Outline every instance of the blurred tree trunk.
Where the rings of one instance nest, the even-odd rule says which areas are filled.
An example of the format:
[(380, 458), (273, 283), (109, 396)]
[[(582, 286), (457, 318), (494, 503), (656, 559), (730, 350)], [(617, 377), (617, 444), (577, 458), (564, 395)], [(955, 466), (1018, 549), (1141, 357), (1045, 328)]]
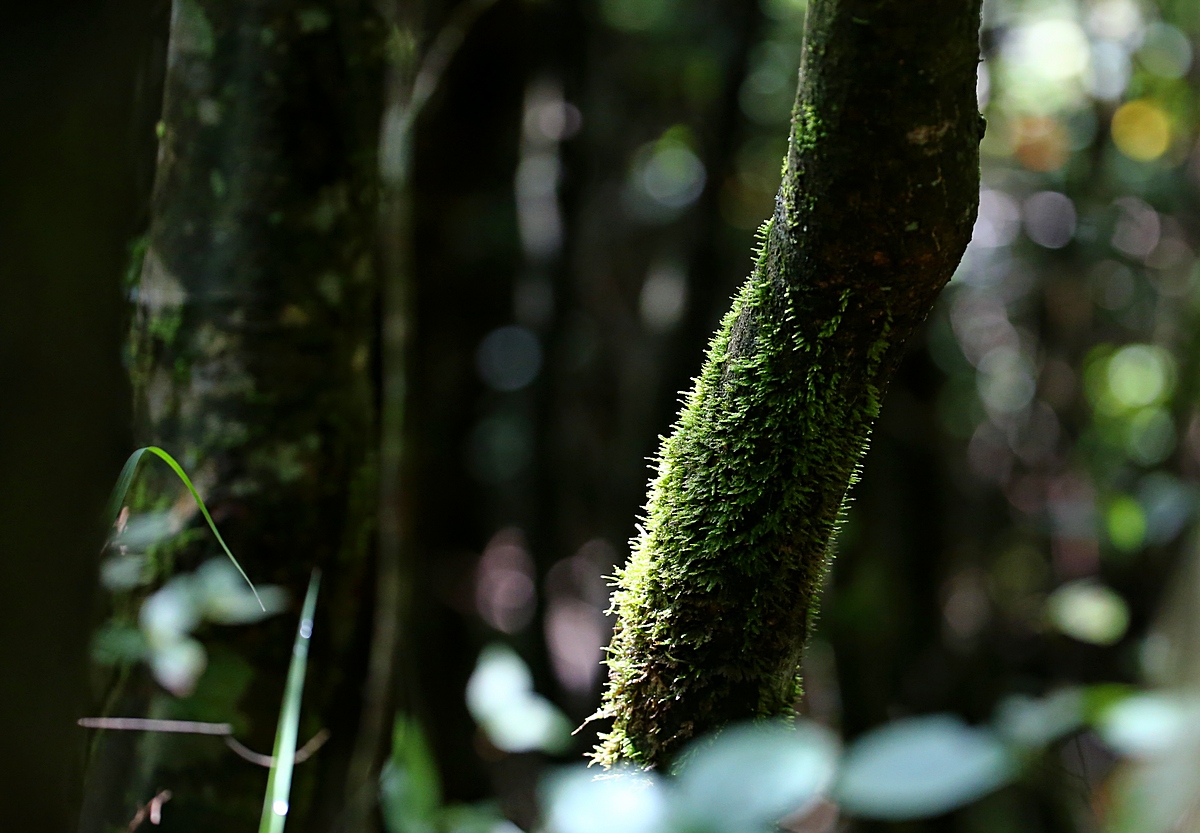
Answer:
[(664, 442), (643, 531), (615, 596), (619, 618), (609, 661), (610, 681), (602, 714), (616, 720), (597, 755), (605, 763), (625, 758), (649, 765), (663, 764), (687, 739), (732, 720), (790, 712), (798, 695), (797, 668), (815, 611), (831, 540), (884, 392), (909, 337), (924, 319), (969, 242), (978, 199), (978, 147), (983, 125), (974, 100), (980, 3), (943, 0), (862, 2), (815, 0), (808, 7), (801, 75), (784, 175), (773, 217), (765, 224), (757, 263), (710, 347), (709, 356), (671, 436)]
[[(312, 762), (298, 768), (289, 828), (327, 829), (356, 789), (345, 779), (356, 732), (371, 624), (371, 552), (376, 504), (377, 150), (384, 81), (384, 25), (369, 1), (237, 4), (213, 0), (176, 0), (173, 10), (153, 214), (135, 294), (136, 305), (129, 347), (137, 442), (166, 447), (197, 479), (224, 534), (254, 581), (280, 583), (299, 596), (314, 565), (325, 572), (306, 689), (303, 737), (328, 727), (333, 737)], [(142, 740), (136, 766), (113, 774), (118, 739), (106, 738), (93, 768), (110, 805), (92, 820), (126, 824), (138, 803), (164, 787), (175, 794), (166, 812), (198, 830), (248, 829), (261, 809), (265, 771), (226, 755), (201, 757), (186, 743), (160, 738)], [(243, 696), (226, 704), (243, 740), (261, 750), (270, 750), (295, 619), (285, 615), (251, 629), (206, 631), (211, 658), (247, 677)], [(207, 704), (169, 704), (136, 676), (116, 702), (123, 707), (193, 711)], [(213, 551), (203, 542), (176, 554), (176, 569), (189, 569)]]

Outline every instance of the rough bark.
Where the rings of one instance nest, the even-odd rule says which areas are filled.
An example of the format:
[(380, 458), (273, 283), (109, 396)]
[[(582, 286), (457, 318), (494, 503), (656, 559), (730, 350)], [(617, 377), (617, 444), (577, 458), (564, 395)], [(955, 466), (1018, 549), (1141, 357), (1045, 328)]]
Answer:
[(603, 764), (625, 759), (649, 766), (664, 764), (689, 738), (733, 720), (791, 712), (799, 692), (798, 668), (841, 512), (888, 382), (905, 345), (955, 268), (970, 237), (978, 199), (978, 145), (984, 127), (975, 100), (979, 3), (975, 0), (813, 0), (809, 6), (798, 92), (783, 180), (753, 271), (713, 339), (702, 370), (660, 455), (642, 529), (613, 596), (619, 619), (609, 656), (610, 680), (600, 715), (615, 719), (595, 755)]
[[(376, 506), (375, 457), (377, 393), (375, 384), (377, 149), (383, 78), (383, 26), (368, 0), (238, 3), (223, 0), (178, 0), (174, 3), (153, 214), (138, 284), (130, 353), (138, 442), (166, 447), (206, 488), (206, 498), (226, 538), (254, 581), (284, 584), (299, 598), (311, 568), (321, 566), (327, 578), (317, 614), (302, 733), (330, 727), (333, 740), (296, 775), (291, 824), (326, 828), (344, 800), (346, 764), (353, 744), (370, 622), (369, 560)], [(158, 747), (158, 757), (139, 755), (139, 780), (174, 790), (174, 812), (202, 829), (241, 829), (254, 822), (261, 802), (263, 772), (234, 760), (202, 761)], [(247, 631), (207, 631), (203, 639), (235, 653), (253, 674), (231, 718), (249, 744), (269, 750), (295, 621), (288, 616)], [(199, 543), (177, 554), (176, 565), (186, 568), (212, 553)]]

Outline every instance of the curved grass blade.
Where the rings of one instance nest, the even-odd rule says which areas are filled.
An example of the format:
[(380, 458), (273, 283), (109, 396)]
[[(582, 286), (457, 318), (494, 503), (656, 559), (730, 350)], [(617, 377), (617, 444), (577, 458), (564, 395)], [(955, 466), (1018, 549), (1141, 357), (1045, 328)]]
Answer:
[(164, 461), (181, 480), (195, 501), (207, 524), (223, 550), (250, 588), (261, 609), (265, 611), (265, 607), (253, 583), (232, 553), (219, 531), (198, 491), (184, 470), (168, 452), (156, 446), (146, 446), (138, 449), (131, 454), (124, 465), (119, 475), (109, 502), (107, 522), (109, 526), (115, 523), (142, 457), (148, 452)]
[(137, 466), (145, 452), (147, 448), (139, 448), (130, 455), (123, 466), (112, 491), (105, 518), (106, 524), (110, 527), (115, 524), (133, 479)]
[(273, 764), (270, 771), (260, 824), (259, 833), (282, 833), (289, 807), (290, 788), (295, 761), (299, 719), (309, 645), (312, 633), (313, 619), (320, 581), (320, 570), (314, 569), (309, 583), (293, 648), (273, 751)]

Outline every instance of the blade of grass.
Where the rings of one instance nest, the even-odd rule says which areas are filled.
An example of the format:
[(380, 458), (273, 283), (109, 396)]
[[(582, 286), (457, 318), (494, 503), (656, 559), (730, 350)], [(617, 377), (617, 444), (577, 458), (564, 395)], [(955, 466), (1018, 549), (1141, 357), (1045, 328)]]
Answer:
[(138, 449), (131, 454), (124, 465), (117, 479), (109, 504), (107, 522), (109, 526), (115, 523), (142, 457), (148, 452), (164, 461), (180, 479), (191, 494), (210, 529), (225, 553), (248, 585), (261, 609), (265, 612), (265, 607), (254, 585), (224, 540), (199, 493), (186, 473), (174, 458), (167, 452), (159, 447), (147, 446)]
[(106, 524), (110, 527), (115, 524), (139, 463), (146, 450), (145, 448), (139, 448), (130, 455), (123, 466), (114, 486), (110, 499), (106, 515)]
[(316, 602), (320, 581), (320, 570), (314, 569), (308, 587), (294, 644), (273, 751), (273, 764), (270, 771), (260, 825), (259, 833), (282, 833), (289, 807), (290, 790), (295, 759), (301, 703)]

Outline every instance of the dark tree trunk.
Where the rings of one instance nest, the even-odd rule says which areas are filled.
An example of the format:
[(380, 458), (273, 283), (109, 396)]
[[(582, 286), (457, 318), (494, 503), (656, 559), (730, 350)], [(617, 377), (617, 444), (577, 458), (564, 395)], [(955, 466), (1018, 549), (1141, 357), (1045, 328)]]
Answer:
[(852, 484), (884, 391), (906, 343), (948, 281), (970, 237), (978, 198), (978, 146), (983, 126), (975, 101), (979, 3), (954, 0), (817, 0), (809, 5), (799, 88), (783, 181), (755, 268), (710, 346), (709, 356), (671, 436), (664, 443), (642, 533), (615, 595), (619, 618), (610, 658), (610, 683), (602, 713), (616, 720), (597, 755), (605, 763), (627, 758), (649, 766), (664, 763), (689, 738), (734, 719), (788, 713), (798, 695), (797, 672), (846, 492)]
[[(355, 737), (371, 622), (370, 561), (376, 505), (376, 220), (378, 205), (376, 154), (383, 86), (383, 26), (370, 1), (233, 3), (220, 0), (176, 0), (173, 13), (153, 215), (137, 286), (130, 354), (137, 442), (164, 446), (202, 483), (215, 519), (253, 581), (283, 584), (298, 598), (314, 565), (325, 574), (316, 621), (301, 733), (305, 738), (322, 726), (333, 731), (329, 744), (297, 771), (290, 829), (328, 829), (347, 800), (374, 800), (345, 779)], [(265, 772), (227, 755), (201, 760), (173, 740), (143, 744), (136, 774), (124, 774), (115, 823), (126, 823), (147, 789), (170, 788), (174, 794), (167, 816), (187, 820), (188, 830), (250, 830), (261, 809)], [(249, 629), (205, 631), (211, 657), (232, 656), (225, 666), (248, 669), (249, 682), (228, 716), (248, 745), (270, 750), (295, 621), (288, 615)], [(176, 568), (189, 568), (215, 551), (203, 542), (176, 553)], [(160, 712), (201, 708), (204, 704), (169, 704), (143, 684), (141, 701)], [(137, 682), (116, 702), (137, 703)], [(95, 766), (105, 766), (106, 738)]]

